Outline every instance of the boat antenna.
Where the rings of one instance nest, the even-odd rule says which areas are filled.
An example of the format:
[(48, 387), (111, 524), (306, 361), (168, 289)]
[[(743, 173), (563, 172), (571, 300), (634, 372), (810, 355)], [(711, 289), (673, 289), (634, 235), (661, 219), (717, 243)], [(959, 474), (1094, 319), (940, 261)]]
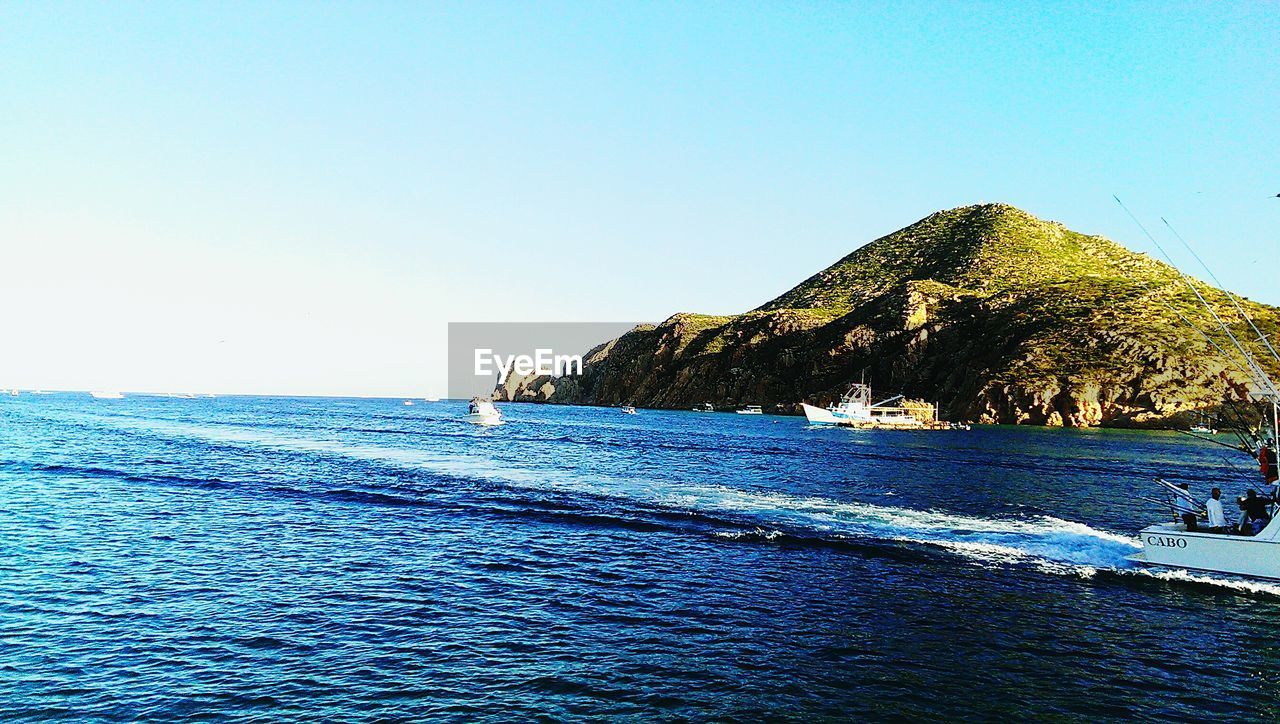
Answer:
[(1161, 253), (1178, 276), (1183, 281), (1214, 319), (1236, 348), (1243, 355), (1252, 377), (1259, 387), (1263, 387), (1273, 401), (1280, 398), (1280, 394), (1253, 357), (1237, 338), (1192, 282), (1177, 266), (1164, 248), (1119, 198), (1113, 194), (1113, 198)]
[(1243, 307), (1235, 295), (1230, 292), (1198, 254), (1165, 217), (1160, 218), (1165, 225), (1204, 269), (1217, 286), (1218, 290), (1224, 293), (1273, 357), (1280, 362), (1280, 355), (1273, 346), (1265, 334), (1260, 331), (1251, 317)]

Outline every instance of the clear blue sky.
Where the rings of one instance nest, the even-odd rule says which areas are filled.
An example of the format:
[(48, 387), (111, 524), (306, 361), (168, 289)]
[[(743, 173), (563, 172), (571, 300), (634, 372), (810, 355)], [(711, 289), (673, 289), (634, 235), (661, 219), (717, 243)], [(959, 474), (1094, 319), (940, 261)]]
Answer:
[(449, 321), (657, 321), (676, 311), (735, 312), (753, 308), (860, 245), (937, 210), (980, 201), (1002, 201), (1148, 252), (1147, 243), (1110, 198), (1115, 192), (1152, 225), (1167, 215), (1230, 286), (1258, 300), (1280, 304), (1280, 198), (1280, 96), (1280, 15), (1275, 4), (1100, 4), (433, 3), (28, 3), (0, 4), (0, 241), (7, 350), (0, 360), (0, 386), (409, 395), (443, 389), (444, 324)]

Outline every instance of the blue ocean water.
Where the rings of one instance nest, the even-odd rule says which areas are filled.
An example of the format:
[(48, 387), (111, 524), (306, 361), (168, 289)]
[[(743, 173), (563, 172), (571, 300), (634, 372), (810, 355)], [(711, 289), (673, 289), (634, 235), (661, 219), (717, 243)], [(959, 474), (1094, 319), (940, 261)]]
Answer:
[(1135, 550), (1134, 532), (1157, 514), (1139, 499), (1153, 476), (1242, 489), (1244, 477), (1217, 447), (1176, 434), (1000, 428), (928, 433), (812, 429), (797, 418), (517, 405), (503, 407), (509, 424), (486, 429), (459, 422), (463, 402), (233, 397), (195, 400), (137, 396), (111, 401), (64, 393), (0, 399), (0, 719), (168, 720), (192, 717), (236, 721), (627, 718), (701, 720), (1076, 717), (1273, 719), (1280, 716), (1280, 651), (1273, 641), (1280, 586), (1133, 569), (1122, 558)]

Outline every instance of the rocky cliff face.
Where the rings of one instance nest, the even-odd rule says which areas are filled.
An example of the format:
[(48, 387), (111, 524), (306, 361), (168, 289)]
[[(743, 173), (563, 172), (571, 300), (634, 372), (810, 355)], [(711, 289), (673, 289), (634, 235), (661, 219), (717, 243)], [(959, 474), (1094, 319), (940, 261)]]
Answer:
[[(850, 383), (864, 377), (880, 392), (939, 402), (949, 419), (1016, 424), (1142, 426), (1163, 425), (1244, 391), (1244, 374), (1187, 322), (1209, 332), (1215, 324), (1172, 268), (1099, 237), (1082, 235), (1002, 204), (945, 210), (860, 248), (783, 295), (745, 314), (723, 317), (678, 313), (657, 326), (642, 326), (589, 352), (583, 375), (576, 380), (514, 379), (497, 392), (502, 400), (682, 408), (707, 401), (721, 407), (751, 404), (793, 411), (801, 400), (822, 406), (838, 398)], [(1245, 300), (1246, 310), (1266, 334), (1276, 334), (1280, 310)], [(1237, 311), (1221, 293), (1196, 282), (1224, 319), (1243, 327)]]

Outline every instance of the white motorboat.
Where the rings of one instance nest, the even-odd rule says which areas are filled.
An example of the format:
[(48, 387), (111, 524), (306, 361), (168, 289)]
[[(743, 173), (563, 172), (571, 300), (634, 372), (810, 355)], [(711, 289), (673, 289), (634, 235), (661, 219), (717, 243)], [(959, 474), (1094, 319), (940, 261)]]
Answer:
[(100, 390), (96, 391), (91, 391), (90, 394), (94, 399), (123, 399), (124, 396), (119, 391), (107, 391)]
[(817, 425), (837, 425), (860, 428), (922, 429), (930, 426), (909, 408), (889, 405), (903, 397), (899, 395), (876, 403), (871, 403), (871, 387), (865, 384), (855, 382), (838, 403), (824, 409), (802, 402), (802, 409), (809, 423)]
[(1209, 435), (1215, 435), (1219, 432), (1209, 425), (1198, 423), (1191, 426), (1190, 433)]
[(1131, 562), (1148, 565), (1275, 579), (1280, 579), (1280, 518), (1273, 517), (1269, 525), (1256, 535), (1246, 536), (1233, 533), (1216, 533), (1187, 530), (1183, 523), (1161, 523), (1144, 528), (1140, 534), (1143, 552), (1127, 557)]
[(715, 412), (713, 405), (710, 403), (703, 403), (691, 409), (696, 412)]
[[(1176, 487), (1167, 481), (1157, 480), (1165, 499), (1152, 501), (1169, 507), (1165, 521), (1144, 527), (1139, 534), (1143, 551), (1128, 558), (1139, 564), (1280, 580), (1280, 505), (1276, 503), (1277, 463), (1277, 444), (1280, 440), (1280, 390), (1257, 359), (1260, 352), (1280, 364), (1280, 354), (1233, 295), (1223, 291), (1247, 326), (1234, 333), (1185, 274), (1183, 280), (1216, 321), (1219, 341), (1184, 317), (1184, 321), (1206, 338), (1249, 382), (1240, 398), (1229, 398), (1223, 403), (1235, 410), (1228, 431), (1238, 436), (1239, 450), (1253, 457), (1262, 478), (1246, 488), (1247, 496), (1234, 498), (1225, 478), (1210, 491)], [(1198, 426), (1211, 434), (1215, 431), (1202, 419)], [(1245, 345), (1255, 335), (1256, 350)], [(1204, 519), (1212, 506), (1212, 523)], [(1238, 508), (1239, 515), (1229, 512)]]
[[(1224, 495), (1221, 500), (1224, 511), (1239, 508), (1241, 522), (1233, 525), (1230, 512), (1226, 514), (1228, 526), (1219, 529), (1209, 528), (1203, 518), (1208, 496), (1204, 496), (1204, 503), (1197, 502), (1205, 491), (1180, 490), (1164, 480), (1156, 480), (1163, 488), (1165, 499), (1162, 503), (1169, 506), (1172, 520), (1147, 526), (1140, 531), (1141, 552), (1128, 557), (1131, 562), (1148, 565), (1232, 574), (1280, 580), (1280, 508), (1275, 501), (1276, 465), (1275, 438), (1261, 440), (1253, 454), (1259, 462), (1263, 495), (1255, 498), (1267, 513), (1249, 521), (1247, 497), (1235, 498), (1236, 506)], [(1187, 506), (1178, 506), (1178, 497), (1190, 502), (1199, 513), (1180, 514)], [(1273, 415), (1268, 433), (1276, 433), (1276, 419), (1273, 406)]]
[(633, 415), (638, 414), (636, 408), (633, 406), (625, 405), (620, 408), (620, 411), (624, 414), (629, 414)]
[(415, 403), (411, 400), (404, 400), (403, 403), (404, 406), (413, 406)]
[(473, 398), (470, 402), (468, 412), (462, 419), (473, 424), (492, 426), (503, 424), (501, 414), (490, 399), (482, 398)]
[(742, 409), (736, 410), (737, 414), (748, 415), (762, 415), (763, 411), (762, 407), (757, 405), (746, 405)]

